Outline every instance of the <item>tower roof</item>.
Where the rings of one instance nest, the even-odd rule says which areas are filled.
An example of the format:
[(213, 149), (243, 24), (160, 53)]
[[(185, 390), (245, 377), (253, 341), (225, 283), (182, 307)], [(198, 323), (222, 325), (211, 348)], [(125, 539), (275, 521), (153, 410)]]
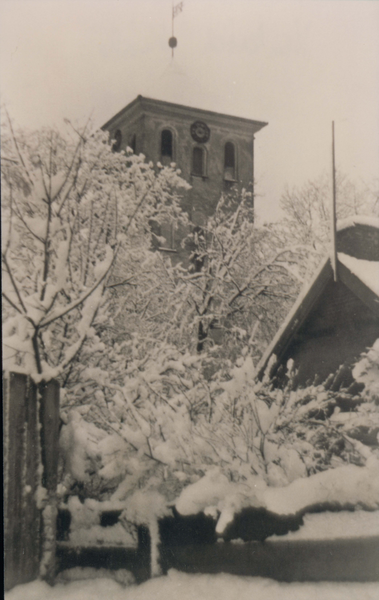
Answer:
[(190, 77), (183, 67), (173, 58), (163, 72), (149, 85), (145, 89), (141, 91), (141, 95), (150, 98), (181, 105), (208, 110), (215, 110), (215, 105), (216, 97), (214, 97), (211, 91), (203, 88), (196, 79)]
[[(142, 90), (138, 98), (146, 98), (184, 107), (191, 108), (248, 120), (260, 125), (259, 130), (268, 123), (253, 120), (246, 110), (239, 106), (232, 100), (230, 95), (227, 90), (222, 94), (215, 94), (212, 90), (201, 85), (196, 79), (192, 77), (173, 58), (165, 69), (154, 81), (147, 84)], [(103, 126), (105, 129), (113, 122), (115, 118), (120, 116), (135, 103), (137, 99), (135, 99), (120, 111)]]

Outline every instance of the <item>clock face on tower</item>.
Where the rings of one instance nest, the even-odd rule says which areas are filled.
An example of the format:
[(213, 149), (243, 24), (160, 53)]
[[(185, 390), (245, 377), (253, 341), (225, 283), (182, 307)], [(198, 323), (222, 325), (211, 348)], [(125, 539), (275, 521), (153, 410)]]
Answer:
[(208, 141), (210, 137), (210, 130), (208, 126), (203, 122), (199, 121), (195, 121), (191, 126), (190, 129), (191, 135), (194, 140), (199, 143), (204, 143)]

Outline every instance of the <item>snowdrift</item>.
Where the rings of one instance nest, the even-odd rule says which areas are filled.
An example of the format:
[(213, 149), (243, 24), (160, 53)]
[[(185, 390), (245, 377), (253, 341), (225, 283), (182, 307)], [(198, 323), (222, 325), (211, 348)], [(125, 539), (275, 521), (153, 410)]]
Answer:
[[(303, 523), (302, 516), (306, 513), (324, 510), (336, 510), (360, 508), (374, 510), (379, 508), (379, 461), (371, 456), (364, 468), (353, 465), (342, 466), (304, 478), (297, 479), (285, 487), (269, 487), (260, 477), (252, 477), (244, 483), (231, 483), (220, 469), (211, 470), (197, 482), (184, 489), (175, 503), (175, 507), (180, 515), (189, 515), (203, 512), (217, 519), (216, 532), (219, 536), (230, 538), (241, 537), (245, 540), (250, 539), (263, 539), (275, 533), (283, 534), (290, 530), (296, 530)], [(247, 524), (249, 514), (252, 520), (259, 515), (259, 522), (266, 518), (270, 522), (266, 529), (257, 534), (256, 530), (249, 531)], [(244, 526), (238, 525), (242, 518)]]

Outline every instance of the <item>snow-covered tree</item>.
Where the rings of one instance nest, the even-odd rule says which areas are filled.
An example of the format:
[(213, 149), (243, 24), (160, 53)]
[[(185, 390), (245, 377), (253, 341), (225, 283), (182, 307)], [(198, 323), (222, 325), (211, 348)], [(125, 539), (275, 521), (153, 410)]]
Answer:
[(248, 346), (255, 356), (259, 356), (263, 346), (269, 339), (297, 293), (301, 279), (297, 271), (298, 254), (303, 251), (300, 244), (286, 244), (276, 232), (269, 228), (257, 228), (252, 221), (248, 195), (243, 193), (242, 197), (232, 196), (222, 197), (213, 214), (202, 228), (196, 228), (182, 241), (190, 256), (190, 268), (185, 268), (180, 264), (173, 265), (164, 255), (157, 254), (146, 262), (131, 286), (124, 290), (119, 303), (119, 331), (132, 325), (142, 338), (149, 339), (149, 343), (166, 342), (194, 353), (207, 351), (212, 353), (214, 363), (221, 365), (220, 359), (234, 359)]
[(207, 341), (219, 334), (229, 357), (238, 356), (244, 346), (248, 346), (255, 355), (260, 352), (262, 345), (268, 341), (297, 292), (300, 279), (296, 267), (302, 247), (287, 243), (278, 236), (275, 231), (268, 228), (257, 228), (252, 219), (249, 193), (243, 192), (241, 196), (233, 193), (221, 197), (214, 213), (202, 229), (192, 234), (193, 266), (192, 272), (181, 278), (186, 285), (186, 301), (191, 309), (190, 316), (197, 329), (197, 350), (201, 351), (208, 345)]
[(6, 369), (19, 364), (39, 380), (59, 377), (63, 383), (87, 365), (88, 360), (106, 351), (100, 334), (102, 325), (110, 320), (109, 289), (124, 282), (111, 277), (121, 263), (124, 280), (133, 277), (137, 255), (140, 263), (149, 252), (151, 219), (178, 219), (181, 214), (177, 189), (187, 185), (170, 166), (157, 171), (141, 157), (128, 153), (113, 153), (106, 134), (100, 131), (92, 132), (88, 125), (77, 131), (71, 126), (71, 136), (64, 138), (56, 131), (44, 130), (29, 135), (16, 133), (9, 119), (3, 134), (2, 181), (3, 224), (2, 249), (3, 293), (5, 304), (4, 346), (6, 350)]
[[(324, 175), (299, 187), (287, 188), (282, 195), (280, 204), (284, 214), (284, 219), (277, 225), (277, 229), (283, 237), (302, 244), (308, 248), (307, 260), (304, 264), (305, 273), (311, 276), (321, 258), (328, 250), (331, 237), (332, 180), (330, 176)], [(337, 219), (342, 220), (350, 216), (358, 215), (379, 216), (379, 208), (377, 184), (370, 185), (354, 183), (345, 175), (338, 171), (336, 181), (336, 205)]]

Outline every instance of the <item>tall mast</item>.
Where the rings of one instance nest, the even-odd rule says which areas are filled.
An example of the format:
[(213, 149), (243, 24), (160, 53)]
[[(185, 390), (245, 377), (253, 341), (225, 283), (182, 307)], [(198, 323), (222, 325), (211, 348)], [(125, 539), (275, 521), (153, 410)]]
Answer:
[(335, 138), (334, 121), (332, 121), (332, 181), (333, 185), (332, 204), (332, 212), (331, 210), (332, 218), (332, 239), (331, 258), (331, 262), (334, 275), (334, 279), (335, 283), (338, 279), (337, 266), (337, 243), (336, 234), (337, 230), (336, 207), (336, 179), (335, 156)]

